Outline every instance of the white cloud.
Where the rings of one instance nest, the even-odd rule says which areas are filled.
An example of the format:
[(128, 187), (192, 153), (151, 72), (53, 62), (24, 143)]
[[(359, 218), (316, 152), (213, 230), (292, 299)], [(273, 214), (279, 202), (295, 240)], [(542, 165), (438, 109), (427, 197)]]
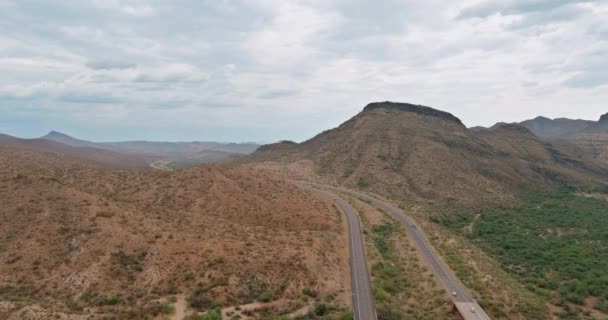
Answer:
[(112, 10), (126, 14), (131, 16), (140, 17), (147, 17), (152, 16), (156, 14), (156, 9), (150, 5), (147, 4), (143, 1), (136, 1), (102, 0), (92, 0), (92, 4), (97, 7), (103, 9)]
[(366, 103), (376, 100), (398, 100), (431, 105), (453, 112), (470, 125), (489, 125), (497, 121), (515, 121), (538, 115), (595, 118), (606, 111), (608, 72), (608, 1), (544, 0), (469, 0), (456, 2), (445, 0), (390, 0), (378, 2), (344, 0), (248, 1), (177, 0), (169, 2), (137, 0), (57, 1), (51, 4), (0, 0), (0, 93), (0, 110), (3, 114), (27, 109), (29, 117), (36, 110), (45, 115), (52, 110), (54, 118), (66, 127), (77, 121), (115, 129), (99, 132), (146, 132), (142, 128), (164, 128), (169, 131), (183, 132), (189, 139), (252, 140), (303, 139), (339, 123), (358, 112)]

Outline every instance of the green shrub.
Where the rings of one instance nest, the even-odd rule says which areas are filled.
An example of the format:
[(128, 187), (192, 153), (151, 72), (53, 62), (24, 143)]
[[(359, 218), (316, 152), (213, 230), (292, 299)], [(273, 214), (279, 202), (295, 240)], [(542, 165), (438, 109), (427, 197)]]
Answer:
[(327, 314), (329, 310), (328, 311), (328, 307), (326, 304), (320, 303), (322, 304), (317, 304), (315, 307), (315, 314), (318, 316), (323, 316)]
[(172, 314), (175, 312), (175, 308), (172, 304), (168, 303), (164, 303), (161, 305), (160, 312), (163, 314)]
[(221, 309), (218, 307), (214, 309), (209, 311), (205, 314), (200, 317), (200, 320), (222, 320)]
[(120, 296), (116, 294), (112, 294), (107, 296), (105, 295), (101, 295), (95, 298), (95, 304), (100, 306), (111, 305), (115, 305), (120, 304), (122, 300)]
[[(541, 297), (546, 299), (557, 293), (561, 304), (573, 303), (583, 305), (586, 297), (592, 296), (600, 297), (608, 294), (608, 275), (605, 271), (608, 260), (608, 214), (608, 201), (581, 196), (567, 189), (560, 189), (549, 193), (530, 193), (522, 196), (520, 206), (513, 208), (502, 208), (482, 213), (477, 219), (472, 213), (459, 213), (441, 223), (455, 232), (468, 235), (480, 247), (499, 261), (503, 269), (515, 276), (532, 292)], [(561, 316), (567, 317), (576, 311), (565, 309)], [(472, 232), (468, 227), (473, 224)]]
[(264, 291), (258, 296), (258, 300), (266, 303), (272, 301), (273, 299), (272, 293), (271, 293), (268, 291)]
[(369, 187), (369, 183), (365, 180), (362, 178), (360, 178), (358, 182), (358, 187), (362, 189), (367, 188)]
[(186, 280), (190, 280), (194, 279), (195, 275), (192, 271), (188, 271), (184, 273), (184, 279)]
[(352, 312), (347, 312), (343, 313), (340, 317), (339, 320), (352, 320), (354, 319), (353, 316)]
[(187, 299), (189, 306), (194, 309), (201, 310), (202, 310), (211, 306), (213, 302), (213, 301), (206, 296), (205, 297), (205, 292), (204, 288), (200, 285), (197, 285), (193, 291)]

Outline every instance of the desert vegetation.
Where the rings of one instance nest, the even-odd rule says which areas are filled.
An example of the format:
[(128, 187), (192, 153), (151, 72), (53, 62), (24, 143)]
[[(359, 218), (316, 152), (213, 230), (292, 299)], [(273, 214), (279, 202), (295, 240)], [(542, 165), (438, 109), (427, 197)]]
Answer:
[(587, 197), (568, 189), (563, 188), (547, 193), (529, 193), (523, 194), (519, 205), (512, 208), (494, 209), (478, 215), (462, 212), (443, 222), (448, 228), (467, 237), (489, 254), (497, 259), (503, 269), (511, 274), (524, 284), (528, 290), (555, 306), (554, 315), (564, 319), (583, 319), (604, 316), (608, 313), (608, 276), (605, 269), (608, 264), (607, 234), (608, 216), (608, 201)]
[[(238, 307), (244, 312), (232, 312), (244, 319), (275, 319), (298, 311), (303, 315), (310, 313), (317, 319), (335, 319), (350, 309), (346, 236), (341, 214), (330, 203), (301, 191), (278, 176), (233, 166), (206, 166), (172, 172), (124, 170), (101, 168), (56, 154), (0, 147), (0, 196), (3, 200), (0, 216), (3, 222), (0, 226), (0, 319), (47, 319), (51, 314), (58, 319), (163, 319), (177, 314), (176, 300), (184, 299), (188, 314), (209, 317), (220, 307), (223, 318), (230, 319), (226, 310)], [(316, 298), (305, 297), (304, 288), (318, 293)], [(331, 301), (324, 300), (327, 295), (334, 297)]]
[(363, 229), (372, 280), (372, 291), (379, 319), (384, 320), (409, 319), (458, 319), (457, 315), (452, 308), (449, 298), (435, 278), (430, 269), (426, 267), (420, 258), (416, 249), (400, 224), (389, 215), (362, 201), (351, 197), (345, 196), (358, 210)]

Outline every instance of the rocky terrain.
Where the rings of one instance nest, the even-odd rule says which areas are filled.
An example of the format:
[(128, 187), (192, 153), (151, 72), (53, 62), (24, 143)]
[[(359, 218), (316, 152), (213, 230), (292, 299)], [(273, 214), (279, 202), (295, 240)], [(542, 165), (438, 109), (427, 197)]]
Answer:
[[(571, 147), (578, 148), (576, 152), (590, 155), (604, 162), (608, 162), (608, 113), (601, 116), (598, 121), (584, 120), (576, 120), (564, 118), (552, 119), (541, 117), (521, 122), (518, 124), (527, 128), (539, 137), (553, 142), (570, 144)], [(501, 124), (488, 129), (492, 130)], [(481, 127), (477, 130), (483, 130)]]
[(257, 166), (269, 168), (300, 178), (320, 180), (375, 192), (397, 200), (416, 199), (433, 203), (452, 204), (465, 208), (480, 208), (486, 205), (509, 203), (524, 188), (548, 188), (556, 186), (601, 185), (608, 171), (607, 166), (584, 154), (540, 138), (523, 126), (506, 124), (498, 126), (493, 130), (469, 130), (454, 115), (427, 107), (401, 103), (384, 102), (368, 104), (363, 111), (338, 127), (324, 132), (309, 140), (298, 144), (286, 141), (261, 147), (248, 159)]
[(242, 319), (267, 319), (314, 306), (317, 300), (329, 295), (336, 306), (348, 305), (350, 300), (345, 226), (341, 214), (329, 203), (301, 191), (281, 178), (264, 172), (231, 166), (210, 165), (172, 172), (125, 170), (109, 168), (58, 153), (2, 142), (0, 146), (0, 219), (0, 319), (161, 319), (164, 315), (177, 318), (176, 310), (188, 314), (208, 311), (218, 307), (234, 315), (242, 313)]

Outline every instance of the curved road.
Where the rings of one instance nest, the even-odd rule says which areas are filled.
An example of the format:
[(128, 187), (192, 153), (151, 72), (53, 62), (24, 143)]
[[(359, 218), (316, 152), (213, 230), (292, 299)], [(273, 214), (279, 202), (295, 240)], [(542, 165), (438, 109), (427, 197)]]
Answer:
[(344, 193), (372, 203), (373, 204), (392, 214), (406, 229), (411, 238), (414, 240), (416, 246), (449, 293), (455, 305), (459, 312), (465, 320), (489, 320), (490, 318), (456, 277), (440, 259), (433, 250), (424, 233), (418, 226), (413, 219), (405, 214), (399, 209), (388, 203), (368, 195), (347, 189), (322, 185), (313, 184), (321, 188), (328, 189)]
[(299, 187), (305, 190), (317, 193), (331, 200), (340, 207), (347, 217), (349, 229), (349, 243), (350, 259), (351, 281), (353, 313), (355, 320), (376, 320), (377, 317), (373, 300), (366, 256), (363, 243), (359, 221), (355, 209), (344, 200), (337, 196), (324, 190), (320, 190), (304, 184), (296, 183)]
[(158, 170), (167, 171), (173, 171), (173, 169), (167, 166), (171, 161), (172, 160), (159, 160), (149, 164), (150, 166), (151, 167)]

